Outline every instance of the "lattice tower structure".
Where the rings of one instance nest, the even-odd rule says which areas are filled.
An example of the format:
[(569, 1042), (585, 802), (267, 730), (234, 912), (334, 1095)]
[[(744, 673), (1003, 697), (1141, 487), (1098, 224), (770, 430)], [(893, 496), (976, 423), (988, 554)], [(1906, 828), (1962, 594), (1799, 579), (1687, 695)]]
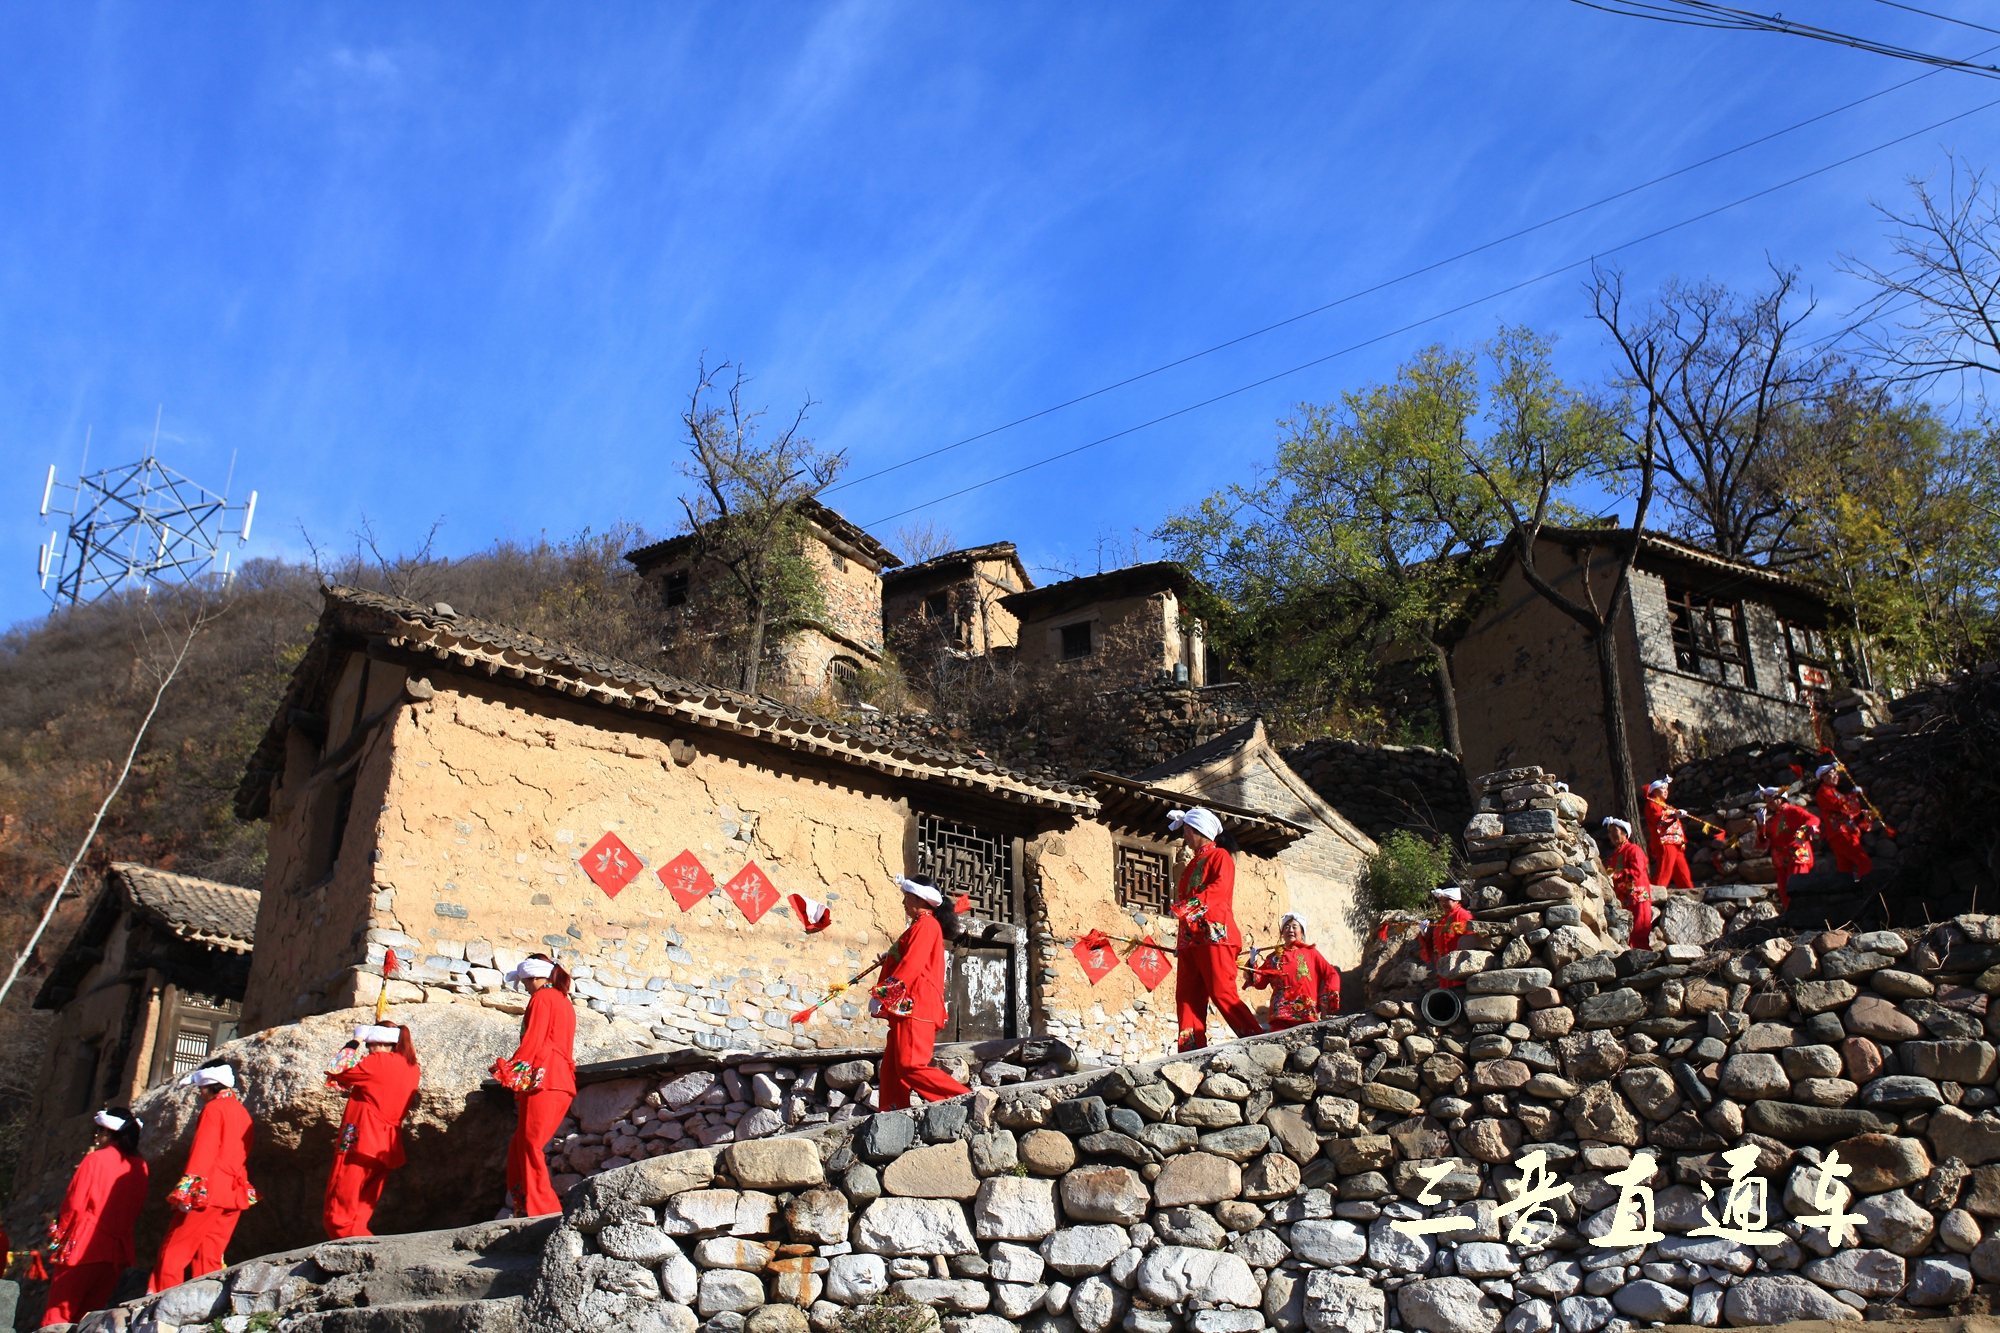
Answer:
[(38, 572), (42, 589), (56, 607), (88, 603), (119, 590), (230, 579), (227, 537), (240, 547), (248, 542), (258, 497), (254, 490), (237, 505), (166, 466), (150, 451), (139, 461), (80, 476), (75, 483), (60, 482), (56, 466), (49, 468), (41, 508), (42, 518), (60, 520), (65, 531), (51, 536), (38, 552)]

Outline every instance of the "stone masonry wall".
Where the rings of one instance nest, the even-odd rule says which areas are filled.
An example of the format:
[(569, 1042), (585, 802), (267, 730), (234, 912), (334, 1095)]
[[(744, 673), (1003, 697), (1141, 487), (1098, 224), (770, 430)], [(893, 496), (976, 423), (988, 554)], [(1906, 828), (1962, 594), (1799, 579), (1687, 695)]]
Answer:
[[(663, 1155), (595, 1176), (572, 1191), (519, 1311), (450, 1327), (734, 1333), (832, 1333), (851, 1313), (898, 1298), (920, 1305), (911, 1326), (951, 1333), (1382, 1333), (1615, 1333), (1666, 1323), (1753, 1325), (1984, 1311), (2000, 1288), (2000, 1098), (1989, 999), (2000, 985), (2000, 917), (1961, 917), (1929, 931), (1721, 938), (1722, 918), (1685, 898), (1670, 905), (1668, 948), (1587, 955), (1550, 968), (1546, 937), (1515, 967), (1506, 952), (1543, 928), (1528, 914), (1470, 939), (1488, 958), (1464, 972), (1470, 1014), (1435, 1028), (1404, 1002), (1203, 1052), (999, 1089), (795, 1135)], [(236, 1310), (281, 1308), (291, 1330), (374, 1330), (337, 1306), (337, 1252), (273, 1272), (246, 1264), (190, 1297), (187, 1285), (120, 1311), (118, 1323), (165, 1333), (168, 1310), (229, 1308), (242, 1273), (256, 1276)], [(1610, 1235), (1625, 1190), (1646, 1189), (1654, 1233), (1620, 1246)], [(1394, 1223), (1443, 1220), (1455, 1229), (1410, 1237)], [(1701, 1233), (1709, 1221), (1758, 1233), (1749, 1242)], [(1807, 1219), (1851, 1215), (1845, 1235)]]

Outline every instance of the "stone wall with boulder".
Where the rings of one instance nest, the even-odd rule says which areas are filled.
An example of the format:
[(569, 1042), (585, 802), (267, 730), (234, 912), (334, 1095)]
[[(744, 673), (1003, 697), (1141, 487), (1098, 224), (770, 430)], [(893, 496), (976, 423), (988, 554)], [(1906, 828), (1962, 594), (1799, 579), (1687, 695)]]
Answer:
[[(1443, 1028), (1421, 1020), (1414, 1002), (1382, 998), (1367, 1012), (1186, 1055), (975, 1092), (958, 1100), (724, 1146), (672, 1152), (599, 1173), (573, 1189), (515, 1314), (521, 1329), (832, 1333), (893, 1294), (932, 1311), (946, 1333), (1261, 1333), (1554, 1333), (1619, 1333), (1652, 1324), (1744, 1325), (1985, 1311), (2000, 1289), (2000, 1011), (2000, 918), (1963, 916), (1926, 931), (1778, 934), (1765, 918), (1720, 939), (1721, 919), (1689, 919), (1694, 938), (1656, 951), (1591, 952), (1550, 967), (1546, 939), (1461, 950), (1466, 1011)], [(1731, 1167), (1765, 1183), (1767, 1246), (1700, 1234), (1736, 1190)], [(1637, 1164), (1652, 1195), (1657, 1239), (1606, 1247), (1624, 1173)], [(325, 1322), (326, 1283), (301, 1270), (283, 1309), (287, 1328), (374, 1328)], [(1537, 1180), (1521, 1164), (1539, 1152), (1559, 1193), (1523, 1232), (1505, 1209)], [(1801, 1219), (1823, 1212), (1852, 1214), (1855, 1234), (1839, 1246)], [(1451, 1216), (1468, 1224), (1450, 1233), (1411, 1238), (1391, 1224)], [(1823, 1183), (1833, 1153), (1852, 1174)]]

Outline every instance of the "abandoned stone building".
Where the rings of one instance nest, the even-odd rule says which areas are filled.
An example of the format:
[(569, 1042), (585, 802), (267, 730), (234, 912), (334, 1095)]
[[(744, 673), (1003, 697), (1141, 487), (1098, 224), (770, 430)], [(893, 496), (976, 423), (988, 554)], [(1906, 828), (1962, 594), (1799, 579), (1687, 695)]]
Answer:
[[(807, 695), (827, 691), (845, 698), (863, 672), (880, 666), (883, 658), (883, 571), (901, 564), (901, 560), (866, 532), (820, 502), (809, 499), (800, 505), (807, 521), (806, 557), (816, 574), (826, 609), (825, 618), (787, 625), (766, 641), (764, 686)], [(654, 588), (663, 617), (663, 638), (669, 645), (688, 647), (690, 638), (721, 656), (731, 652), (726, 615), (718, 614), (716, 598), (727, 595), (729, 574), (711, 559), (702, 558), (694, 535), (685, 534), (629, 552), (626, 557), (644, 581)]]
[(33, 1096), (30, 1122), (38, 1129), (25, 1137), (16, 1178), (25, 1183), (55, 1181), (56, 1203), (75, 1159), (90, 1146), (92, 1114), (108, 1105), (130, 1105), (145, 1091), (198, 1066), (213, 1048), (236, 1037), (253, 946), (259, 896), (256, 891), (118, 861), (110, 865), (79, 926), (34, 998), (34, 1008), (56, 1011)]
[(1148, 683), (1163, 677), (1194, 686), (1208, 683), (1203, 625), (1183, 605), (1193, 583), (1181, 565), (1163, 560), (1062, 581), (1002, 597), (1001, 604), (1019, 623), (1016, 659), (1023, 667), (1053, 667), (1090, 672), (1102, 678), (1105, 687)]
[[(1836, 664), (1830, 603), (1815, 586), (1773, 571), (1727, 560), (1692, 545), (1649, 533), (1641, 536), (1627, 603), (1615, 622), (1635, 767), (1642, 782), (1685, 761), (1747, 743), (1814, 742), (1815, 717)], [(1532, 589), (1511, 554), (1494, 570), (1492, 591), (1451, 653), (1466, 766), (1472, 771), (1504, 768), (1527, 755), (1552, 763), (1596, 809), (1609, 810), (1612, 794), (1595, 650), (1580, 626)], [(1618, 562), (1615, 531), (1548, 528), (1537, 545), (1537, 568), (1560, 592), (1584, 602), (1585, 557), (1597, 606), (1608, 605)]]
[[(663, 1044), (754, 1047), (802, 1041), (787, 1015), (870, 963), (904, 926), (895, 873), (924, 872), (971, 901), (951, 950), (952, 1040), (1048, 1031), (1111, 1059), (1164, 1050), (1176, 1031), (1171, 1003), (1122, 967), (1095, 987), (1051, 961), (1057, 946), (1095, 929), (1132, 937), (1136, 903), (1118, 885), (1133, 863), (1120, 846), (1167, 857), (1166, 812), (1182, 793), (1141, 784), (1155, 828), (1105, 818), (1106, 789), (1022, 774), (988, 761), (858, 730), (777, 703), (562, 650), (508, 629), (378, 594), (329, 590), (318, 630), (238, 791), (238, 814), (270, 821), (268, 866), (243, 1020), (246, 1030), (373, 1000), (387, 948), (414, 964), (391, 981), (400, 998), (472, 999), (498, 990), (502, 971), (531, 951), (559, 955), (594, 1008)], [(1237, 876), (1238, 917), (1263, 940), (1294, 897), (1281, 849), (1326, 827), (1269, 810), (1247, 786), (1239, 811), (1224, 814), (1250, 837)], [(859, 997), (832, 1007), (842, 1045), (881, 1040)], [(807, 935), (784, 902), (794, 892), (831, 906), (832, 926)], [(1317, 900), (1355, 892), (1352, 874), (1321, 869), (1309, 889)], [(1148, 929), (1165, 943), (1172, 924), (1148, 910)]]
[(1000, 603), (1003, 597), (1035, 587), (1012, 542), (1000, 542), (954, 551), (886, 572), (881, 578), (885, 638), (907, 667), (920, 668), (941, 655), (956, 658), (983, 656), (1014, 649), (1019, 629), (1014, 615)]

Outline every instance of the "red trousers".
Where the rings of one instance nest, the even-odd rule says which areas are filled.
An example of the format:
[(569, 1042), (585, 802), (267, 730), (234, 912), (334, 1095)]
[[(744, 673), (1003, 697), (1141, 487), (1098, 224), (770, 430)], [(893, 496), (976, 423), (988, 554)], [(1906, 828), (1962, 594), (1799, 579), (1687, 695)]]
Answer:
[(351, 1154), (343, 1153), (337, 1157), (328, 1181), (323, 1208), (323, 1225), (329, 1239), (372, 1235), (369, 1226), (389, 1175), (389, 1169), (371, 1160), (356, 1159)]
[(574, 1092), (549, 1090), (517, 1094), (517, 1127), (508, 1147), (507, 1176), (509, 1203), (517, 1216), (541, 1216), (561, 1212), (561, 1203), (552, 1186), (543, 1151), (559, 1127), (573, 1099)]
[(880, 1070), (878, 1108), (883, 1111), (907, 1109), (912, 1093), (928, 1101), (937, 1101), (968, 1093), (970, 1089), (943, 1071), (929, 1066), (934, 1050), (936, 1025), (913, 1018), (898, 1018), (889, 1020), (889, 1032)]
[(109, 1307), (121, 1269), (118, 1264), (106, 1262), (72, 1266), (64, 1265), (56, 1268), (49, 1287), (47, 1305), (41, 1324), (78, 1323), (86, 1314)]
[(1175, 994), (1179, 1027), (1179, 1051), (1205, 1049), (1208, 1010), (1211, 1003), (1219, 1010), (1237, 1036), (1249, 1036), (1265, 1031), (1254, 1012), (1242, 1001), (1238, 993), (1237, 972), (1238, 947), (1225, 944), (1184, 942), (1178, 945)]
[(193, 1278), (201, 1278), (224, 1267), (224, 1253), (239, 1219), (241, 1210), (205, 1207), (185, 1213), (175, 1213), (163, 1242), (148, 1287), (149, 1292), (158, 1292), (187, 1281), (190, 1264)]
[(1859, 834), (1834, 825), (1823, 828), (1822, 833), (1832, 855), (1836, 869), (1854, 874), (1858, 877), (1869, 874), (1872, 870), (1872, 859), (1864, 849)]
[(1633, 923), (1628, 941), (1628, 947), (1636, 949), (1649, 949), (1654, 917), (1653, 905), (1648, 897), (1638, 897), (1632, 905)]
[(1661, 886), (1691, 889), (1693, 885), (1684, 846), (1677, 843), (1654, 843), (1651, 849), (1651, 866), (1655, 883)]

